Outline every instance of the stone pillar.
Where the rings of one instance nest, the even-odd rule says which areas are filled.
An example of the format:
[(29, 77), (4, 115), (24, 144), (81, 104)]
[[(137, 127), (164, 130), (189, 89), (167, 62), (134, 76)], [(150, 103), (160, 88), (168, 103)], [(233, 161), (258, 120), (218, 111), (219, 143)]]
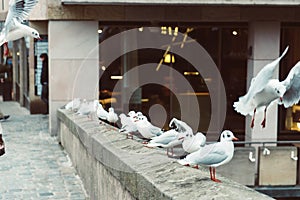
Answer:
[[(280, 22), (276, 22), (266, 21), (262, 22), (259, 21), (255, 22), (249, 22), (249, 39), (248, 44), (249, 52), (247, 81), (248, 79), (247, 88), (249, 88), (251, 80), (264, 66), (272, 61), (277, 58), (280, 54)], [(278, 108), (277, 104), (268, 107), (267, 116), (266, 127), (262, 128), (260, 124), (263, 119), (263, 112), (257, 112), (255, 118), (255, 124), (252, 130), (250, 126), (252, 116), (246, 116), (246, 134), (245, 141), (277, 141), (278, 113)], [(273, 77), (278, 77), (279, 69), (278, 67)]]
[(19, 102), (21, 106), (24, 106), (25, 104), (25, 97), (27, 96), (26, 92), (27, 92), (27, 55), (27, 51), (26, 47), (25, 38), (21, 38), (19, 41), (19, 77), (20, 97)]
[[(122, 75), (123, 73), (123, 83), (121, 91), (122, 95), (121, 99), (122, 103), (121, 110), (123, 111), (127, 109), (130, 103), (133, 110), (141, 110), (141, 89), (139, 89), (135, 92), (131, 98), (132, 102), (128, 102), (129, 96), (129, 92), (127, 92), (132, 90), (132, 88), (139, 87), (139, 76), (138, 71), (134, 71), (133, 73), (127, 74), (125, 73), (127, 72), (138, 65), (138, 56), (137, 52), (131, 52), (130, 56), (127, 54), (123, 54), (123, 56), (121, 62), (121, 66), (123, 66), (124, 67), (120, 70), (123, 70)], [(133, 33), (126, 37), (122, 37), (121, 45), (122, 47), (123, 53), (126, 52), (129, 47), (137, 47), (137, 38), (136, 33)]]
[[(35, 43), (33, 38), (30, 38), (30, 44), (28, 55), (28, 61), (29, 67), (28, 65), (29, 70), (28, 74), (29, 78), (29, 95), (30, 101), (32, 101), (36, 99), (40, 99), (40, 96), (35, 95), (35, 69), (35, 65), (38, 63), (35, 63), (35, 56), (37, 56), (37, 59), (41, 59), (38, 57), (41, 55), (35, 55), (36, 52), (34, 51), (35, 47), (34, 48)], [(30, 22), (30, 24), (29, 25), (39, 31), (40, 35), (42, 38), (43, 40), (44, 35), (48, 35), (48, 21), (33, 21), (35, 22)], [(37, 81), (39, 82), (41, 80), (36, 80)], [(47, 52), (42, 52), (45, 53)]]
[(68, 102), (77, 97), (89, 100), (93, 100), (98, 98), (99, 66), (98, 31), (98, 21), (49, 21), (48, 31), (49, 39), (48, 37), (49, 53), (49, 108), (50, 130), (51, 135), (57, 135), (57, 120), (56, 113), (57, 109), (61, 107)]
[(19, 98), (17, 94), (19, 94), (19, 89), (15, 86), (19, 85), (19, 78), (18, 73), (19, 69), (18, 62), (18, 54), (17, 56), (18, 48), (18, 41), (13, 41), (12, 44), (13, 42), (12, 55), (13, 53), (12, 58), (13, 75), (13, 87), (12, 91), (13, 91), (12, 99), (19, 102)]

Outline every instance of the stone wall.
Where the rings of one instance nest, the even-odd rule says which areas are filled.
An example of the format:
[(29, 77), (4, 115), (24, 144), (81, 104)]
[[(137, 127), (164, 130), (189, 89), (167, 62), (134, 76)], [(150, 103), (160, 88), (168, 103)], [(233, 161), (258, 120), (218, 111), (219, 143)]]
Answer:
[(127, 139), (124, 135), (119, 134), (116, 129), (106, 124), (99, 124), (98, 120), (92, 120), (84, 116), (75, 115), (73, 112), (61, 109), (57, 111), (58, 120), (60, 125), (59, 132), (59, 139), (62, 145), (68, 153), (82, 180), (91, 199), (152, 199), (180, 199), (184, 200), (189, 199), (223, 199), (238, 200), (243, 199), (262, 200), (271, 198), (217, 174), (222, 183), (216, 183), (210, 180), (209, 175), (209, 169), (202, 167), (198, 170), (180, 165), (174, 159), (167, 157), (164, 151), (157, 149), (149, 149), (145, 147), (139, 141)]

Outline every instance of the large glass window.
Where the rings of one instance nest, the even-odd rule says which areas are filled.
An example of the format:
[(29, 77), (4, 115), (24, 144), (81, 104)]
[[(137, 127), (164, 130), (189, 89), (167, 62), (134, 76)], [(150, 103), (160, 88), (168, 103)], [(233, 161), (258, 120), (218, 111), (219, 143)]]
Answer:
[[(284, 80), (287, 76), (291, 69), (300, 59), (300, 50), (299, 48), (300, 44), (300, 40), (299, 36), (300, 32), (300, 24), (292, 24), (288, 23), (286, 24), (282, 24), (281, 35), (281, 48), (282, 52), (286, 46), (289, 46), (289, 51), (282, 61), (280, 67), (280, 80)], [(299, 135), (300, 129), (300, 104), (298, 104), (286, 109), (284, 106), (279, 106), (279, 134), (278, 136), (280, 140), (287, 140), (300, 139)]]
[[(100, 49), (100, 69), (99, 98), (106, 108), (113, 105), (118, 112), (123, 112), (125, 106), (129, 106), (129, 109), (139, 110), (149, 117), (153, 110), (163, 108), (164, 112), (161, 112), (161, 116), (157, 116), (154, 120), (157, 118), (157, 123), (164, 122), (163, 127), (167, 130), (169, 120), (174, 117), (181, 118), (184, 112), (188, 112), (191, 117), (197, 117), (197, 108), (200, 112), (199, 121), (194, 130), (206, 132), (211, 120), (212, 104), (210, 91), (207, 86), (211, 78), (204, 77), (197, 69), (204, 67), (205, 63), (199, 63), (200, 66), (194, 66), (190, 61), (190, 59), (171, 51), (176, 48), (184, 50), (190, 48), (195, 40), (205, 49), (217, 68), (221, 76), (225, 87), (226, 97), (218, 99), (219, 104), (226, 102), (226, 117), (223, 128), (232, 130), (236, 133), (244, 134), (244, 117), (236, 113), (233, 109), (233, 102), (246, 92), (247, 46), (248, 35), (247, 24), (203, 24), (182, 26), (168, 25), (159, 27), (159, 31), (153, 31), (153, 35), (164, 35), (169, 43), (162, 44), (161, 48), (152, 48), (138, 49), (128, 52), (126, 51), (132, 43), (126, 43), (126, 39), (118, 41), (114, 40), (118, 47), (112, 53), (120, 52), (120, 56), (115, 59), (112, 63), (107, 63), (102, 54), (107, 49)], [(158, 70), (157, 76), (162, 79), (158, 82), (143, 84), (141, 79), (146, 78), (144, 72), (132, 72), (128, 80), (124, 80), (124, 74), (138, 67), (139, 66), (144, 66)], [(100, 44), (107, 39), (123, 31), (132, 29), (132, 27), (100, 26), (99, 31), (99, 40)], [(134, 93), (130, 96), (129, 101), (124, 100), (124, 96), (128, 95), (125, 90), (130, 90), (131, 85), (137, 85), (140, 87), (134, 89)], [(181, 101), (190, 106), (187, 111), (181, 109)], [(192, 98), (196, 98), (198, 108), (193, 107)], [(163, 73), (163, 65), (169, 67), (169, 72)], [(118, 88), (118, 82), (123, 79), (123, 85)], [(147, 29), (141, 26), (139, 30), (141, 33)], [(190, 84), (191, 88), (183, 87), (182, 84)], [(139, 33), (136, 36), (136, 42), (139, 43)], [(217, 92), (221, 89), (216, 87), (213, 92)], [(169, 52), (165, 50), (170, 46)], [(238, 76), (233, 76), (233, 74), (238, 74)], [(183, 78), (186, 82), (182, 82)]]

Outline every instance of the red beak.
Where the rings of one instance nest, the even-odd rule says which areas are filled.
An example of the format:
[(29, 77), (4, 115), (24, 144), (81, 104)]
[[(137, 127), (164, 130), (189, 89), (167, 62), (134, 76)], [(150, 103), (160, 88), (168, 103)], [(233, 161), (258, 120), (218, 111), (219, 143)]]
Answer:
[(280, 97), (280, 102), (284, 101), (283, 100), (283, 97)]
[(235, 136), (232, 140), (236, 141), (240, 140), (236, 137)]

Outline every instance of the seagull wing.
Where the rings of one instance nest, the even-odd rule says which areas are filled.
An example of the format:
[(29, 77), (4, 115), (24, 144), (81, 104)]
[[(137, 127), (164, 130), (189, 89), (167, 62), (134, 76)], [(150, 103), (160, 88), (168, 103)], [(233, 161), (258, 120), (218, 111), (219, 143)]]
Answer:
[(192, 132), (192, 131), (191, 127), (184, 122), (175, 118), (173, 118), (170, 123), (169, 125), (170, 127), (174, 125), (173, 124), (176, 126), (176, 130), (181, 133), (183, 133), (188, 132), (186, 131)]
[(207, 145), (197, 151), (190, 154), (186, 156), (185, 160), (189, 163), (194, 164), (211, 165), (220, 163), (225, 160), (228, 156), (223, 148), (220, 148), (220, 147), (219, 143), (217, 143), (213, 144)]
[(279, 57), (272, 62), (263, 67), (259, 72), (254, 79), (252, 79), (249, 89), (246, 95), (244, 97), (248, 100), (254, 97), (253, 96), (255, 95), (264, 89), (267, 84), (272, 78), (277, 65), (283, 57), (287, 52), (289, 47), (287, 46), (285, 50), (280, 57)]
[(175, 130), (171, 129), (171, 130), (165, 132), (159, 136), (158, 136), (151, 138), (150, 142), (148, 143), (156, 143), (163, 144), (167, 144), (173, 141), (173, 140), (177, 140), (177, 132)]
[(38, 3), (38, 0), (10, 0), (9, 4), (9, 8), (7, 16), (5, 22), (4, 26), (6, 30), (7, 31), (12, 30), (14, 26), (16, 21), (20, 23), (24, 21), (28, 17), (30, 12), (34, 6)]
[(160, 135), (164, 132), (161, 130), (162, 129), (151, 124), (150, 128), (149, 129), (151, 133), (152, 134), (156, 136)]
[(287, 108), (293, 105), (294, 104), (298, 103), (298, 102), (300, 99), (300, 89), (299, 91), (300, 85), (300, 60), (290, 71), (287, 77), (283, 82), (282, 80), (283, 85), (286, 87), (286, 91), (283, 97), (283, 103), (285, 108)]

